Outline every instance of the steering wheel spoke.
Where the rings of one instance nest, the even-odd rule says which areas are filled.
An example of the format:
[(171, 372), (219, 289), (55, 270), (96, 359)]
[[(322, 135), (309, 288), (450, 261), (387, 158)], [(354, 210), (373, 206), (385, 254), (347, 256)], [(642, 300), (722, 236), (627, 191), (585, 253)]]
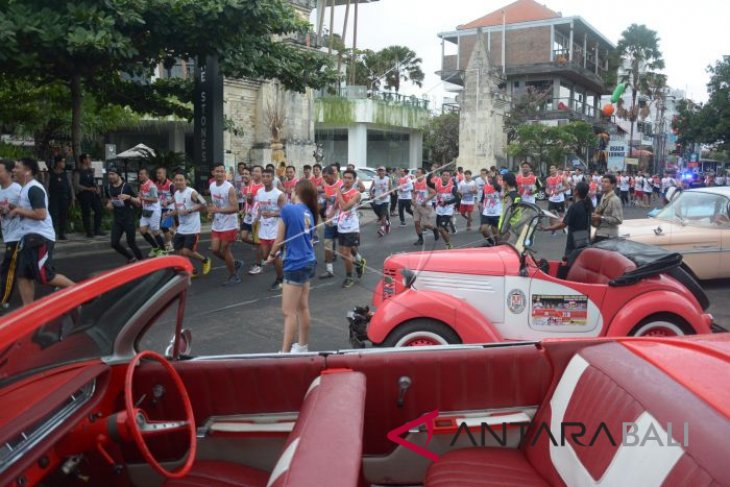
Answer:
[[(158, 473), (168, 478), (178, 479), (187, 475), (195, 459), (196, 454), (197, 438), (194, 417), (189, 397), (184, 385), (178, 373), (166, 359), (157, 353), (149, 351), (144, 351), (137, 354), (129, 364), (125, 379), (124, 394), (126, 413), (126, 424), (137, 447), (149, 465)], [(138, 408), (133, 395), (133, 384), (134, 374), (139, 364), (142, 359), (148, 359), (158, 362), (166, 372), (181, 400), (185, 414), (185, 420), (150, 420), (142, 409)], [(148, 448), (145, 438), (182, 431), (187, 432), (189, 439), (189, 450), (184, 464), (177, 469), (172, 471), (165, 469)]]
[(136, 414), (136, 423), (141, 433), (145, 436), (149, 436), (161, 434), (178, 431), (183, 431), (188, 428), (189, 422), (184, 420), (180, 421), (151, 421), (142, 410), (138, 410)]

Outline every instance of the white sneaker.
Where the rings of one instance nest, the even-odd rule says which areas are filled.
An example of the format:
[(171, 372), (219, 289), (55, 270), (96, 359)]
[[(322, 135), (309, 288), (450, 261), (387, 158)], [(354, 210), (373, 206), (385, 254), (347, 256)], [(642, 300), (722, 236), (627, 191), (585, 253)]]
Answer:
[(300, 345), (297, 343), (293, 343), (291, 349), (291, 353), (308, 353), (308, 345)]
[(256, 275), (261, 273), (263, 269), (262, 268), (262, 267), (258, 265), (255, 265), (251, 267), (251, 268), (248, 272), (248, 274), (252, 275)]

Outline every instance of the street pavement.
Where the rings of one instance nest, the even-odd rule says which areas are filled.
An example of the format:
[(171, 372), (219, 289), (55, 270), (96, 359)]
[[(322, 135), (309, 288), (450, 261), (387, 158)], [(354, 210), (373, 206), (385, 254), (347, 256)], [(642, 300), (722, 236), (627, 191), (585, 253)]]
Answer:
[[(209, 275), (194, 280), (188, 294), (185, 324), (193, 333), (193, 351), (195, 355), (247, 353), (271, 353), (279, 350), (283, 323), (280, 307), (281, 293), (268, 291), (275, 277), (274, 268), (267, 266), (262, 274), (255, 276), (244, 275), (242, 284), (232, 287), (220, 286), (228, 275), (222, 262), (213, 257), (213, 270)], [(363, 210), (364, 222), (361, 237), (361, 254), (367, 258), (367, 274), (351, 289), (340, 288), (345, 273), (340, 259), (335, 264), (336, 278), (313, 281), (310, 303), (312, 318), (310, 350), (335, 350), (349, 347), (346, 313), (356, 305), (370, 304), (373, 290), (379, 279), (384, 260), (391, 254), (419, 250), (443, 250), (443, 241), (434, 242), (432, 234), (426, 232), (426, 242), (423, 248), (414, 246), (415, 234), (410, 216), (406, 227), (399, 227), (396, 216), (391, 234), (383, 238), (378, 238), (371, 210)], [(110, 249), (105, 238), (88, 241), (60, 242), (56, 248), (56, 269), (75, 281), (124, 264), (123, 258)], [(730, 309), (726, 297), (730, 287), (730, 279), (702, 282), (712, 304), (710, 310), (718, 323), (730, 328)], [(538, 254), (547, 258), (560, 258), (565, 244), (565, 235), (560, 233), (555, 236), (540, 232), (536, 236)], [(453, 240), (456, 247), (479, 246), (481, 239), (477, 231), (466, 232), (464, 220), (459, 218), (457, 227), (459, 231)], [(172, 334), (172, 314), (168, 313), (155, 328), (153, 340), (156, 344), (167, 340), (162, 336)], [(244, 261), (246, 271), (254, 260), (253, 248), (238, 242), (234, 248), (235, 257)], [(646, 209), (628, 208), (624, 211), (626, 219), (645, 217)], [(200, 250), (209, 256), (209, 235), (205, 234), (201, 238)], [(318, 245), (319, 274), (324, 268), (322, 245)], [(147, 244), (139, 244), (145, 254), (148, 249)]]

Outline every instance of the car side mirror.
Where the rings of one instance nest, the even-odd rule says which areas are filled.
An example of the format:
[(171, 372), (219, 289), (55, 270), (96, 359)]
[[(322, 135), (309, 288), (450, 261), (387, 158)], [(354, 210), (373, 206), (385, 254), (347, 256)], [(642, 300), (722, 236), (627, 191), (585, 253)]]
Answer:
[[(188, 329), (183, 329), (179, 335), (179, 339), (178, 356), (189, 356), (192, 351), (192, 332)], [(173, 354), (176, 336), (174, 333), (171, 338), (168, 346), (165, 351), (165, 355), (168, 359), (173, 358)]]

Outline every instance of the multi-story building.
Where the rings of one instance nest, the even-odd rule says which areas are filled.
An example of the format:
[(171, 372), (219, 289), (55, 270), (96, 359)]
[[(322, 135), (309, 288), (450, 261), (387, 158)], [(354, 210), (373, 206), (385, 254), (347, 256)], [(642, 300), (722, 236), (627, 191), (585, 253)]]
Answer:
[(524, 96), (533, 96), (540, 99), (533, 118), (540, 120), (584, 120), (597, 123), (600, 118), (601, 96), (609, 92), (606, 83), (609, 56), (615, 47), (604, 35), (579, 16), (566, 17), (533, 0), (518, 0), (475, 20), (459, 26), (454, 31), (439, 33), (442, 43), (442, 70), (438, 72), (450, 91), (460, 92), (464, 86), (466, 69), (479, 35), (485, 36), (491, 65), (503, 73), (505, 94), (510, 96), (513, 104)]

